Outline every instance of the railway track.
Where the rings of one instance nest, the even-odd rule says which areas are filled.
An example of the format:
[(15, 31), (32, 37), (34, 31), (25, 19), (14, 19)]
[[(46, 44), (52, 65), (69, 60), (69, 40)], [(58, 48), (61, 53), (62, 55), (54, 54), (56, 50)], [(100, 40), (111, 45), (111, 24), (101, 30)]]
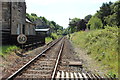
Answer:
[(70, 50), (72, 50), (71, 48), (69, 49), (70, 44), (69, 41), (67, 41), (65, 37), (58, 40), (54, 40), (56, 41), (49, 43), (45, 50), (44, 50), (35, 57), (32, 59), (30, 61), (20, 68), (15, 72), (11, 75), (6, 78), (2, 79), (11, 80), (15, 79), (16, 80), (21, 79), (19, 80), (23, 79), (27, 80), (32, 79), (39, 79), (37, 80), (44, 79), (54, 80), (52, 79), (60, 80), (119, 80), (115, 78), (114, 78), (104, 75), (102, 75), (95, 73), (90, 72), (86, 70), (84, 70), (84, 67), (82, 65), (82, 60), (78, 59), (75, 55), (75, 53)]
[(62, 38), (58, 40), (52, 44), (47, 48), (44, 50), (39, 54), (31, 60), (26, 64), (23, 66), (18, 70), (14, 73), (8, 77), (7, 76), (6, 80), (21, 79), (25, 78), (28, 79), (35, 78), (44, 79), (42, 78), (49, 79), (54, 78), (56, 73), (57, 67), (57, 66), (59, 62), (63, 47), (64, 43), (64, 38)]

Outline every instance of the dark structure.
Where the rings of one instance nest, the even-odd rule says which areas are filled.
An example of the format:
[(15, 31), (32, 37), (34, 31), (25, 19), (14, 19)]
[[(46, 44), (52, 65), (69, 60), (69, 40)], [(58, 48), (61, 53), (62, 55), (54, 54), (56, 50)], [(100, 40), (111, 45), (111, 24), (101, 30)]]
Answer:
[(0, 3), (2, 4), (1, 8), (2, 7), (1, 13), (2, 11), (2, 16), (1, 15), (0, 17), (2, 17), (2, 24), (0, 31), (2, 34), (2, 42), (3, 46), (5, 44), (12, 44), (12, 40), (14, 42), (13, 37), (18, 35), (22, 33), (24, 33), (25, 26), (25, 22), (26, 14), (25, 16), (26, 12), (26, 7), (25, 2), (4, 2)]
[(26, 47), (29, 46), (29, 47), (34, 45), (45, 44), (45, 36), (46, 36), (45, 32), (40, 32), (36, 31), (38, 32), (35, 31), (36, 26), (37, 25), (32, 22), (31, 21), (29, 18), (26, 18), (26, 3), (24, 2), (3, 2), (1, 3), (0, 4), (3, 6), (0, 6), (0, 22), (2, 25), (0, 27), (0, 33), (3, 35), (1, 36), (2, 38), (0, 41), (1, 43), (2, 41), (2, 45), (16, 45), (20, 46), (22, 45), (18, 43), (17, 38), (20, 34), (22, 34), (26, 35), (27, 39), (27, 42), (24, 44), (22, 44)]

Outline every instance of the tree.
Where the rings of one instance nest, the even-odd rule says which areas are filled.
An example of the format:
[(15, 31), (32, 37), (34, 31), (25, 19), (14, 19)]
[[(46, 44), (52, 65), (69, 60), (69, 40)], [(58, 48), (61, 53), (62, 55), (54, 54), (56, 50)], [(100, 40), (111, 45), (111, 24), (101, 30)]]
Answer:
[(102, 20), (103, 25), (105, 26), (106, 25), (106, 21), (105, 23), (104, 18), (110, 15), (111, 15), (112, 11), (111, 12), (111, 7), (110, 6), (114, 3), (110, 2), (108, 3), (103, 3), (102, 6), (101, 6), (99, 11), (96, 12), (98, 13), (97, 17)]
[(77, 23), (77, 31), (84, 30), (86, 29), (86, 24), (87, 22), (83, 19), (81, 20)]
[(52, 21), (51, 22), (54, 26), (55, 27), (56, 26), (56, 22)]
[(88, 14), (90, 15), (85, 16), (84, 20), (86, 20), (88, 22), (92, 16), (93, 15)]
[(31, 16), (36, 16), (36, 17), (38, 16), (34, 13), (31, 13)]
[(108, 26), (113, 26), (113, 27), (118, 25), (118, 21), (115, 19), (117, 19), (117, 15), (115, 14), (111, 15), (110, 15), (106, 17), (104, 21), (106, 22)]
[(77, 31), (77, 23), (81, 20), (78, 18), (72, 18), (74, 19), (69, 19), (71, 20), (69, 24), (69, 25), (71, 32), (72, 33)]
[(111, 7), (112, 12), (115, 14), (116, 14), (116, 16), (117, 26), (120, 26), (120, 1), (116, 1)]
[(47, 20), (45, 17), (41, 17), (43, 21), (47, 24), (48, 21)]
[(103, 25), (101, 19), (97, 18), (99, 17), (93, 16), (89, 21), (87, 25), (90, 25), (90, 29), (102, 29)]
[(120, 1), (118, 1), (116, 2), (110, 6), (111, 10), (111, 15), (109, 15), (104, 18), (104, 22), (106, 22), (106, 24), (112, 27), (116, 26), (120, 26)]

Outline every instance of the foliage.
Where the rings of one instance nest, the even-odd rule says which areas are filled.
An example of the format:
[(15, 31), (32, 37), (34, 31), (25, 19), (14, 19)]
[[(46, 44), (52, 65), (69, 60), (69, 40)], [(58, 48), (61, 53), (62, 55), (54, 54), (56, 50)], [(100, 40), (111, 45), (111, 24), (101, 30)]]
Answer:
[(6, 55), (4, 54), (9, 53), (13, 51), (13, 50), (20, 49), (16, 46), (12, 45), (7, 45), (5, 46), (0, 46), (1, 49), (0, 54), (1, 55)]
[(98, 13), (97, 17), (101, 19), (104, 26), (106, 25), (105, 20), (104, 22), (104, 18), (110, 15), (111, 14), (111, 10), (110, 6), (114, 3), (110, 2), (108, 3), (103, 3), (103, 4), (100, 8), (100, 10), (96, 13)]
[(90, 13), (89, 15), (85, 16), (84, 20), (86, 20), (88, 22), (92, 16)]
[[(85, 30), (86, 29), (86, 25), (87, 21), (83, 19), (75, 18), (69, 20), (71, 20), (69, 23), (69, 28), (68, 29), (70, 33), (73, 33), (81, 30)], [(87, 20), (89, 16), (90, 18), (90, 15), (89, 14), (86, 18)]]
[(77, 31), (83, 30), (84, 32), (86, 28), (86, 24), (87, 22), (83, 19), (81, 19), (77, 24)]
[(81, 20), (78, 18), (74, 18), (72, 19), (68, 19), (70, 20), (69, 25), (70, 28), (69, 29), (71, 33), (78, 31), (77, 30), (77, 22)]
[(117, 25), (119, 23), (116, 21), (117, 15), (116, 14), (110, 15), (104, 18), (106, 19), (104, 21), (108, 24), (106, 25), (112, 26), (113, 26), (113, 27)]
[(36, 16), (36, 17), (38, 16), (34, 13), (31, 13), (31, 16)]
[(45, 42), (48, 43), (52, 41), (61, 37), (63, 36), (61, 35), (57, 35), (57, 33), (51, 33), (51, 35), (45, 38)]
[[(69, 28), (68, 26), (67, 30), (64, 31), (65, 34), (73, 33), (78, 31), (85, 30), (86, 28), (86, 23), (87, 25), (87, 29), (91, 30), (98, 29), (104, 29), (107, 25), (112, 27), (117, 26), (119, 29), (120, 25), (120, 2), (119, 0), (114, 3), (111, 2), (107, 3), (103, 3), (99, 10), (92, 16), (93, 15), (88, 15), (84, 17), (86, 18), (82, 19), (78, 18), (68, 19), (70, 20), (69, 24)], [(84, 22), (85, 21), (87, 22)]]
[(77, 32), (71, 35), (72, 36), (71, 39), (74, 44), (78, 46), (87, 50), (87, 54), (90, 55), (91, 55), (91, 57), (95, 59), (101, 66), (103, 68), (108, 70), (108, 74), (112, 72), (114, 74), (109, 74), (111, 75), (116, 74), (118, 77), (118, 28), (116, 27), (106, 27), (106, 29), (97, 30), (86, 32), (82, 32), (84, 31)]
[(116, 17), (116, 23), (117, 21), (116, 26), (120, 26), (120, 1), (116, 1), (112, 6), (111, 4), (112, 14), (113, 15), (117, 16)]
[(54, 39), (58, 39), (60, 37), (55, 33), (51, 33), (51, 36), (50, 36), (54, 41)]
[(63, 30), (63, 35), (65, 35), (70, 34), (71, 30), (70, 32), (70, 27), (67, 28)]
[(102, 29), (103, 25), (101, 19), (97, 18), (99, 17), (93, 16), (90, 20), (88, 24), (86, 25), (89, 25), (91, 30), (96, 29)]
[(52, 41), (53, 41), (53, 39), (49, 37), (46, 37), (45, 40), (46, 43), (48, 43)]
[[(120, 1), (116, 1), (115, 3), (110, 2), (108, 3), (103, 3), (102, 7), (101, 5), (99, 12), (98, 10), (97, 12), (94, 16), (94, 17), (91, 18), (88, 24), (89, 27), (93, 29), (98, 29), (102, 27), (96, 27), (98, 26), (102, 26), (103, 25), (102, 29), (103, 28), (104, 30), (104, 26), (108, 26), (107, 25), (112, 27), (117, 26), (119, 27), (120, 25), (120, 15), (119, 17), (120, 13)], [(100, 23), (97, 21), (96, 20), (98, 19), (95, 20), (94, 18), (98, 18), (100, 22)], [(97, 25), (96, 22), (100, 24)], [(93, 24), (92, 26), (90, 25)], [(94, 22), (95, 21), (95, 24)]]

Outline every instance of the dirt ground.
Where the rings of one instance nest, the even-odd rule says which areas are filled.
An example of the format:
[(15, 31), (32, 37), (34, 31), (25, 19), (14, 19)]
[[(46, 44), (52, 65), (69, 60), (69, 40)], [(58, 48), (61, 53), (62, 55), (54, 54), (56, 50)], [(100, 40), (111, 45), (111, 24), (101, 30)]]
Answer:
[[(26, 63), (34, 57), (38, 54), (40, 53), (38, 52), (40, 52), (47, 46), (41, 46), (43, 47), (39, 47), (35, 49), (24, 53), (24, 55), (20, 54), (20, 51), (10, 53), (10, 55), (7, 55), (3, 57), (4, 56), (0, 56), (0, 80), (1, 80), (1, 78), (5, 76), (7, 74), (12, 72), (13, 70), (13, 73), (16, 69), (13, 67), (17, 66), (19, 67), (18, 68), (25, 64)], [(19, 64), (21, 66), (18, 66)], [(23, 63), (24, 61), (25, 63)]]

